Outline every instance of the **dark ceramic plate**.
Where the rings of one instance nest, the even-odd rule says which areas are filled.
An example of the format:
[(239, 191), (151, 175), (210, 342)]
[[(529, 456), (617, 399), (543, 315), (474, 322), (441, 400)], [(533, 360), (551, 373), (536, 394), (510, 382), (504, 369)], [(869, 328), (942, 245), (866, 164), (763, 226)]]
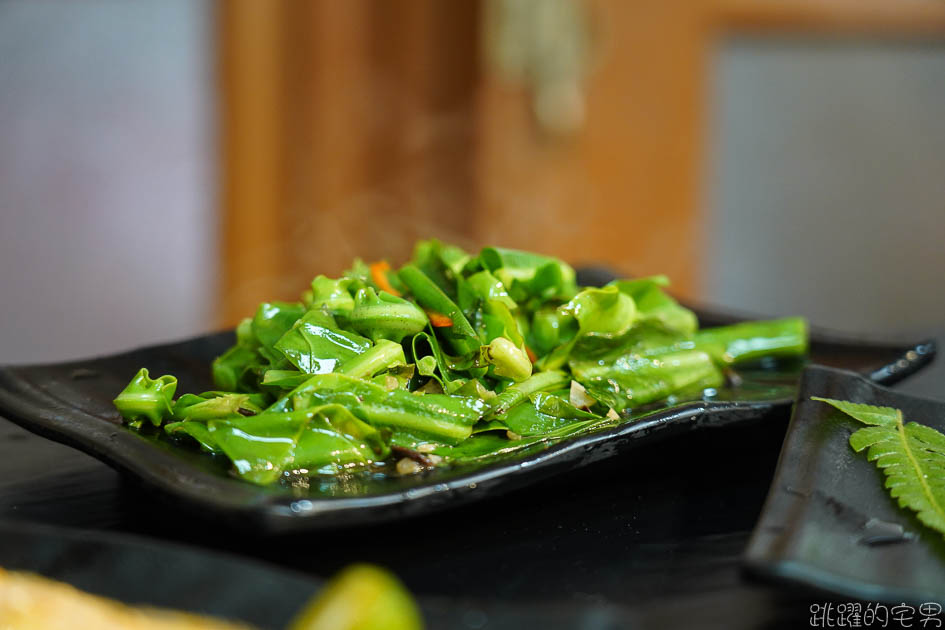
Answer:
[(772, 486), (745, 556), (746, 569), (755, 576), (821, 592), (834, 597), (895, 604), (903, 602), (918, 606), (926, 602), (945, 602), (945, 539), (920, 523), (911, 512), (900, 509), (884, 488), (884, 474), (864, 456), (853, 451), (848, 442), (849, 435), (862, 425), (826, 404), (809, 400), (812, 395), (902, 409), (906, 421), (912, 420), (945, 431), (945, 403), (894, 392), (852, 372), (815, 366), (805, 371)]
[[(306, 601), (320, 590), (323, 581), (291, 571), (225, 554), (133, 536), (0, 521), (0, 568), (28, 571), (71, 584), (82, 590), (132, 604), (174, 609), (248, 623), (263, 630), (282, 630)], [(428, 628), (517, 630), (525, 626), (555, 629), (594, 627), (599, 630), (614, 630), (630, 626), (630, 613), (615, 606), (587, 605), (516, 605), (467, 599), (420, 597), (418, 601)]]
[[(546, 476), (571, 470), (662, 438), (700, 429), (759, 420), (774, 414), (787, 414), (804, 362), (783, 363), (739, 371), (744, 381), (737, 387), (720, 389), (714, 397), (678, 401), (672, 406), (642, 411), (621, 426), (571, 438), (534, 450), (475, 465), (438, 469), (407, 477), (326, 479), (304, 491), (280, 487), (261, 488), (229, 477), (224, 463), (123, 428), (110, 401), (142, 365), (155, 374), (177, 374), (180, 392), (211, 390), (208, 367), (212, 359), (233, 343), (233, 333), (219, 333), (173, 344), (150, 347), (114, 356), (59, 364), (0, 368), (0, 413), (36, 433), (87, 451), (183, 506), (257, 532), (279, 533), (398, 518), (477, 499), (532, 483)], [(894, 383), (926, 365), (935, 354), (934, 342), (909, 345), (884, 345), (845, 340), (815, 331), (812, 339), (810, 361), (854, 369), (881, 383)], [(731, 323), (739, 318), (696, 310), (704, 326)]]

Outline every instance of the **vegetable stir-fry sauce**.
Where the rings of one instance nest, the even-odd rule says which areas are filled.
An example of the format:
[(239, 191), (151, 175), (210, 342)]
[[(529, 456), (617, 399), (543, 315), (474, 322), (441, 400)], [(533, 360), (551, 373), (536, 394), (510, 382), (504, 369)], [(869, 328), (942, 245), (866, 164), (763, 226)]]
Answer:
[(231, 460), (234, 474), (255, 484), (272, 484), (288, 473), (327, 474), (383, 467), (392, 474), (408, 474), (434, 466), (490, 457), (619, 423), (630, 410), (671, 397), (723, 386), (731, 366), (764, 358), (803, 356), (808, 348), (805, 320), (792, 318), (699, 330), (696, 316), (663, 291), (668, 282), (664, 276), (615, 281), (601, 288), (577, 287), (574, 270), (562, 261), (538, 254), (492, 247), (472, 255), (454, 246), (432, 240), (418, 243), (412, 260), (396, 270), (384, 261), (368, 265), (359, 260), (340, 278), (316, 277), (298, 303), (267, 302), (236, 328), (236, 344), (213, 362), (212, 371), (217, 390), (175, 397), (177, 382), (173, 375), (152, 379), (143, 368), (114, 402), (121, 414), (133, 427), (154, 426)]

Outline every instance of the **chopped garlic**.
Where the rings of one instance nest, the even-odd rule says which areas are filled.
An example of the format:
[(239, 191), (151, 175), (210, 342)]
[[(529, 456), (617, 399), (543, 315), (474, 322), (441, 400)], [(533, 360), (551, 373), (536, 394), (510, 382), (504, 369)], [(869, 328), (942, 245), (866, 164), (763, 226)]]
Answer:
[(418, 462), (406, 457), (399, 460), (396, 465), (396, 469), (399, 474), (404, 475), (416, 474), (422, 470), (422, 466)]
[(586, 388), (576, 381), (571, 380), (569, 400), (572, 405), (579, 409), (588, 409), (596, 403), (596, 400), (587, 394)]

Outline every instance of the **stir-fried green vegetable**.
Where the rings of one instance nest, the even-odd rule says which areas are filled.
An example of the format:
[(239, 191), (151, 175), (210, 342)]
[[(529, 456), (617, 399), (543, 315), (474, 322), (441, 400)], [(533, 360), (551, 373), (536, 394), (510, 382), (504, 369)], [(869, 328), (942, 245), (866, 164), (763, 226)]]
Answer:
[(143, 368), (115, 400), (116, 408), (133, 427), (156, 426), (231, 460), (235, 475), (253, 483), (270, 484), (290, 472), (325, 474), (394, 464), (401, 474), (443, 463), (467, 461), (526, 448), (622, 421), (619, 413), (667, 398), (722, 386), (729, 367), (763, 358), (803, 356), (807, 349), (806, 323), (798, 317), (699, 330), (695, 315), (664, 292), (665, 276), (615, 281), (602, 288), (578, 288), (573, 269), (558, 259), (493, 246), (473, 256), (456, 247), (431, 240), (418, 243), (412, 260), (395, 271), (385, 262), (367, 265), (359, 261), (338, 280), (318, 275), (298, 303), (267, 302), (236, 328), (236, 344), (213, 362), (212, 371), (218, 391), (174, 397), (177, 381), (172, 375), (152, 380)]

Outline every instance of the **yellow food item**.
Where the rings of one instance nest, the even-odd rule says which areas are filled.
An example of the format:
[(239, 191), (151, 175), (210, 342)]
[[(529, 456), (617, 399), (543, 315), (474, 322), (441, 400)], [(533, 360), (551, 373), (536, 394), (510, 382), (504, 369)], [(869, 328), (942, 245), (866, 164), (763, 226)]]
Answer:
[(134, 607), (81, 591), (70, 585), (29, 573), (0, 569), (0, 630), (250, 630), (250, 626), (184, 613), (145, 607)]
[(318, 596), (303, 609), (289, 626), (289, 630), (422, 630), (423, 622), (419, 609), (408, 591), (392, 573), (375, 566), (362, 564), (350, 566), (331, 579)]

